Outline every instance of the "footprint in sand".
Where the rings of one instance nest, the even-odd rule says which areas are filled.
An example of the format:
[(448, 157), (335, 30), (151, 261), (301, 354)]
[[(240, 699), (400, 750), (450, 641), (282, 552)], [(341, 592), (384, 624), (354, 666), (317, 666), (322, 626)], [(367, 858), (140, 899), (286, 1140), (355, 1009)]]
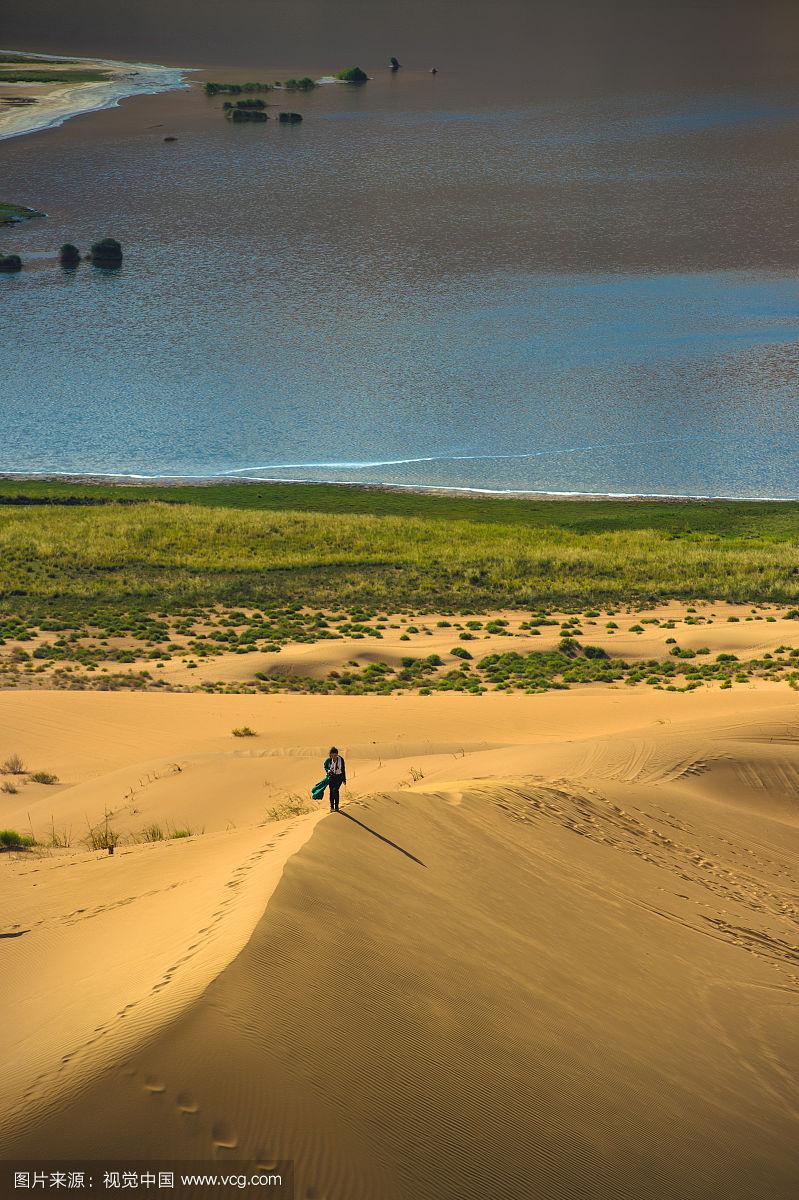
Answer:
[(196, 1115), (199, 1111), (199, 1105), (188, 1092), (183, 1091), (178, 1094), (176, 1101), (176, 1106), (179, 1112), (186, 1115)]
[(255, 1166), (256, 1171), (269, 1173), (277, 1170), (280, 1165), (280, 1160), (269, 1154), (263, 1154), (256, 1155)]
[(151, 1094), (163, 1094), (166, 1090), (165, 1084), (155, 1077), (150, 1075), (146, 1077), (144, 1084), (144, 1090)]
[(236, 1149), (238, 1145), (238, 1138), (228, 1123), (222, 1120), (214, 1122), (212, 1129), (212, 1140), (215, 1147), (221, 1149)]

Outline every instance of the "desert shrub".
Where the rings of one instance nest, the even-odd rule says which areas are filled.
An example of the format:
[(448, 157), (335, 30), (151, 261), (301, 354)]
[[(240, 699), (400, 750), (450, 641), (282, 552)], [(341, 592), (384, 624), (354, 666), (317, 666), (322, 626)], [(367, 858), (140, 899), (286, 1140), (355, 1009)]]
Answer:
[(31, 848), (35, 844), (35, 840), (32, 836), (22, 835), (15, 830), (7, 829), (2, 829), (0, 832), (0, 849), (11, 850), (18, 850)]
[(0, 772), (5, 774), (20, 775), (25, 772), (24, 762), (18, 754), (12, 753), (5, 761), (0, 764)]
[(52, 773), (44, 771), (38, 771), (30, 774), (28, 777), (30, 781), (46, 785), (52, 785), (58, 783), (58, 777)]
[(66, 827), (60, 830), (56, 830), (53, 817), (51, 820), (51, 833), (48, 843), (51, 848), (69, 848), (72, 843), (72, 832), (71, 827)]
[(243, 726), (232, 729), (232, 735), (235, 737), (255, 737), (257, 733), (248, 726)]
[(93, 850), (106, 850), (112, 853), (121, 840), (121, 834), (113, 828), (110, 822), (111, 814), (106, 810), (103, 820), (94, 826), (89, 825), (85, 841), (88, 847)]

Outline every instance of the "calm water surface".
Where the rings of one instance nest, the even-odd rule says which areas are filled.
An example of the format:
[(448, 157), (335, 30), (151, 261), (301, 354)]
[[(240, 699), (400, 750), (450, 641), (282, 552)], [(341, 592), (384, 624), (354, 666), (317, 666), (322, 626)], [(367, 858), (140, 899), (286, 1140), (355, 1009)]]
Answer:
[[(291, 103), (306, 116), (301, 127), (231, 128), (201, 91), (138, 100), (39, 135), (0, 143), (0, 194), (45, 209), (49, 219), (0, 234), (0, 247), (22, 253), (31, 269), (0, 281), (0, 471), (297, 478), (559, 491), (798, 496), (797, 373), (799, 361), (799, 80), (785, 41), (797, 34), (783, 7), (724, 5), (692, 5), (665, 16), (653, 6), (529, 4), (462, 5), (314, 4), (237, 6), (239, 26), (215, 3), (56, 5), (6, 1), (1, 42), (8, 45), (205, 67), (212, 78), (248, 78), (324, 72), (358, 61), (375, 75), (364, 89), (326, 86)], [(127, 254), (121, 272), (60, 271), (51, 254), (66, 239), (83, 246), (106, 232), (121, 238)], [(407, 66), (392, 78), (383, 65), (392, 52)]]

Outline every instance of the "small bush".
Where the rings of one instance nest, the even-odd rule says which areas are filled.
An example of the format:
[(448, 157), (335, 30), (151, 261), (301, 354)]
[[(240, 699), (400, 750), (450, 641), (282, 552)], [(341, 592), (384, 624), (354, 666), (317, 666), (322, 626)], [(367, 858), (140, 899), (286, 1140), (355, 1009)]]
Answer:
[(110, 821), (111, 814), (106, 810), (103, 821), (94, 826), (90, 826), (85, 840), (89, 848), (93, 850), (106, 850), (111, 854), (121, 840), (121, 835), (111, 826)]
[(0, 849), (9, 850), (15, 850), (28, 849), (35, 845), (35, 840), (32, 836), (20, 835), (16, 830), (4, 829), (0, 831)]
[(451, 650), (452, 655), (458, 658), (466, 660), (471, 660), (473, 657), (471, 653), (464, 647), (456, 647)]
[(11, 795), (17, 795), (19, 790), (15, 784), (9, 781), (5, 781), (0, 787), (0, 792)]
[(335, 78), (343, 82), (356, 84), (365, 83), (370, 78), (361, 68), (354, 66), (342, 70), (336, 73)]
[(248, 726), (243, 726), (232, 729), (232, 736), (240, 738), (245, 737), (252, 737), (257, 736), (255, 731)]
[(38, 771), (30, 774), (28, 777), (30, 781), (46, 785), (52, 785), (58, 783), (58, 777), (52, 773), (44, 771)]
[(0, 766), (0, 772), (5, 774), (20, 775), (25, 772), (24, 762), (19, 755), (15, 753), (10, 755)]

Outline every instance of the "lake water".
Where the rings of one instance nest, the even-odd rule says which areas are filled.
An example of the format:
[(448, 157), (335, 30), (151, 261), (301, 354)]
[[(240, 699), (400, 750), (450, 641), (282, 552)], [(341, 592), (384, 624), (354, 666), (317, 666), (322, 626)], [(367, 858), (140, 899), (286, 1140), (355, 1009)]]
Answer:
[[(361, 4), (236, 5), (236, 21), (218, 3), (62, 4), (5, 0), (2, 40), (8, 46), (206, 68), (198, 78), (272, 78), (359, 63), (375, 76), (363, 89), (328, 84), (289, 103), (306, 117), (300, 127), (231, 127), (200, 90), (135, 100), (44, 133), (0, 143), (0, 194), (47, 211), (47, 220), (0, 232), (0, 248), (21, 253), (31, 269), (0, 281), (0, 471), (291, 478), (518, 490), (799, 497), (797, 386), (799, 370), (799, 85), (789, 43), (799, 31), (780, 5), (737, 5), (695, 4), (666, 16), (660, 6), (495, 4)], [(60, 271), (51, 254), (66, 239), (82, 246), (107, 233), (120, 237), (127, 255), (120, 272)], [(391, 52), (405, 64), (394, 77), (385, 68)]]

